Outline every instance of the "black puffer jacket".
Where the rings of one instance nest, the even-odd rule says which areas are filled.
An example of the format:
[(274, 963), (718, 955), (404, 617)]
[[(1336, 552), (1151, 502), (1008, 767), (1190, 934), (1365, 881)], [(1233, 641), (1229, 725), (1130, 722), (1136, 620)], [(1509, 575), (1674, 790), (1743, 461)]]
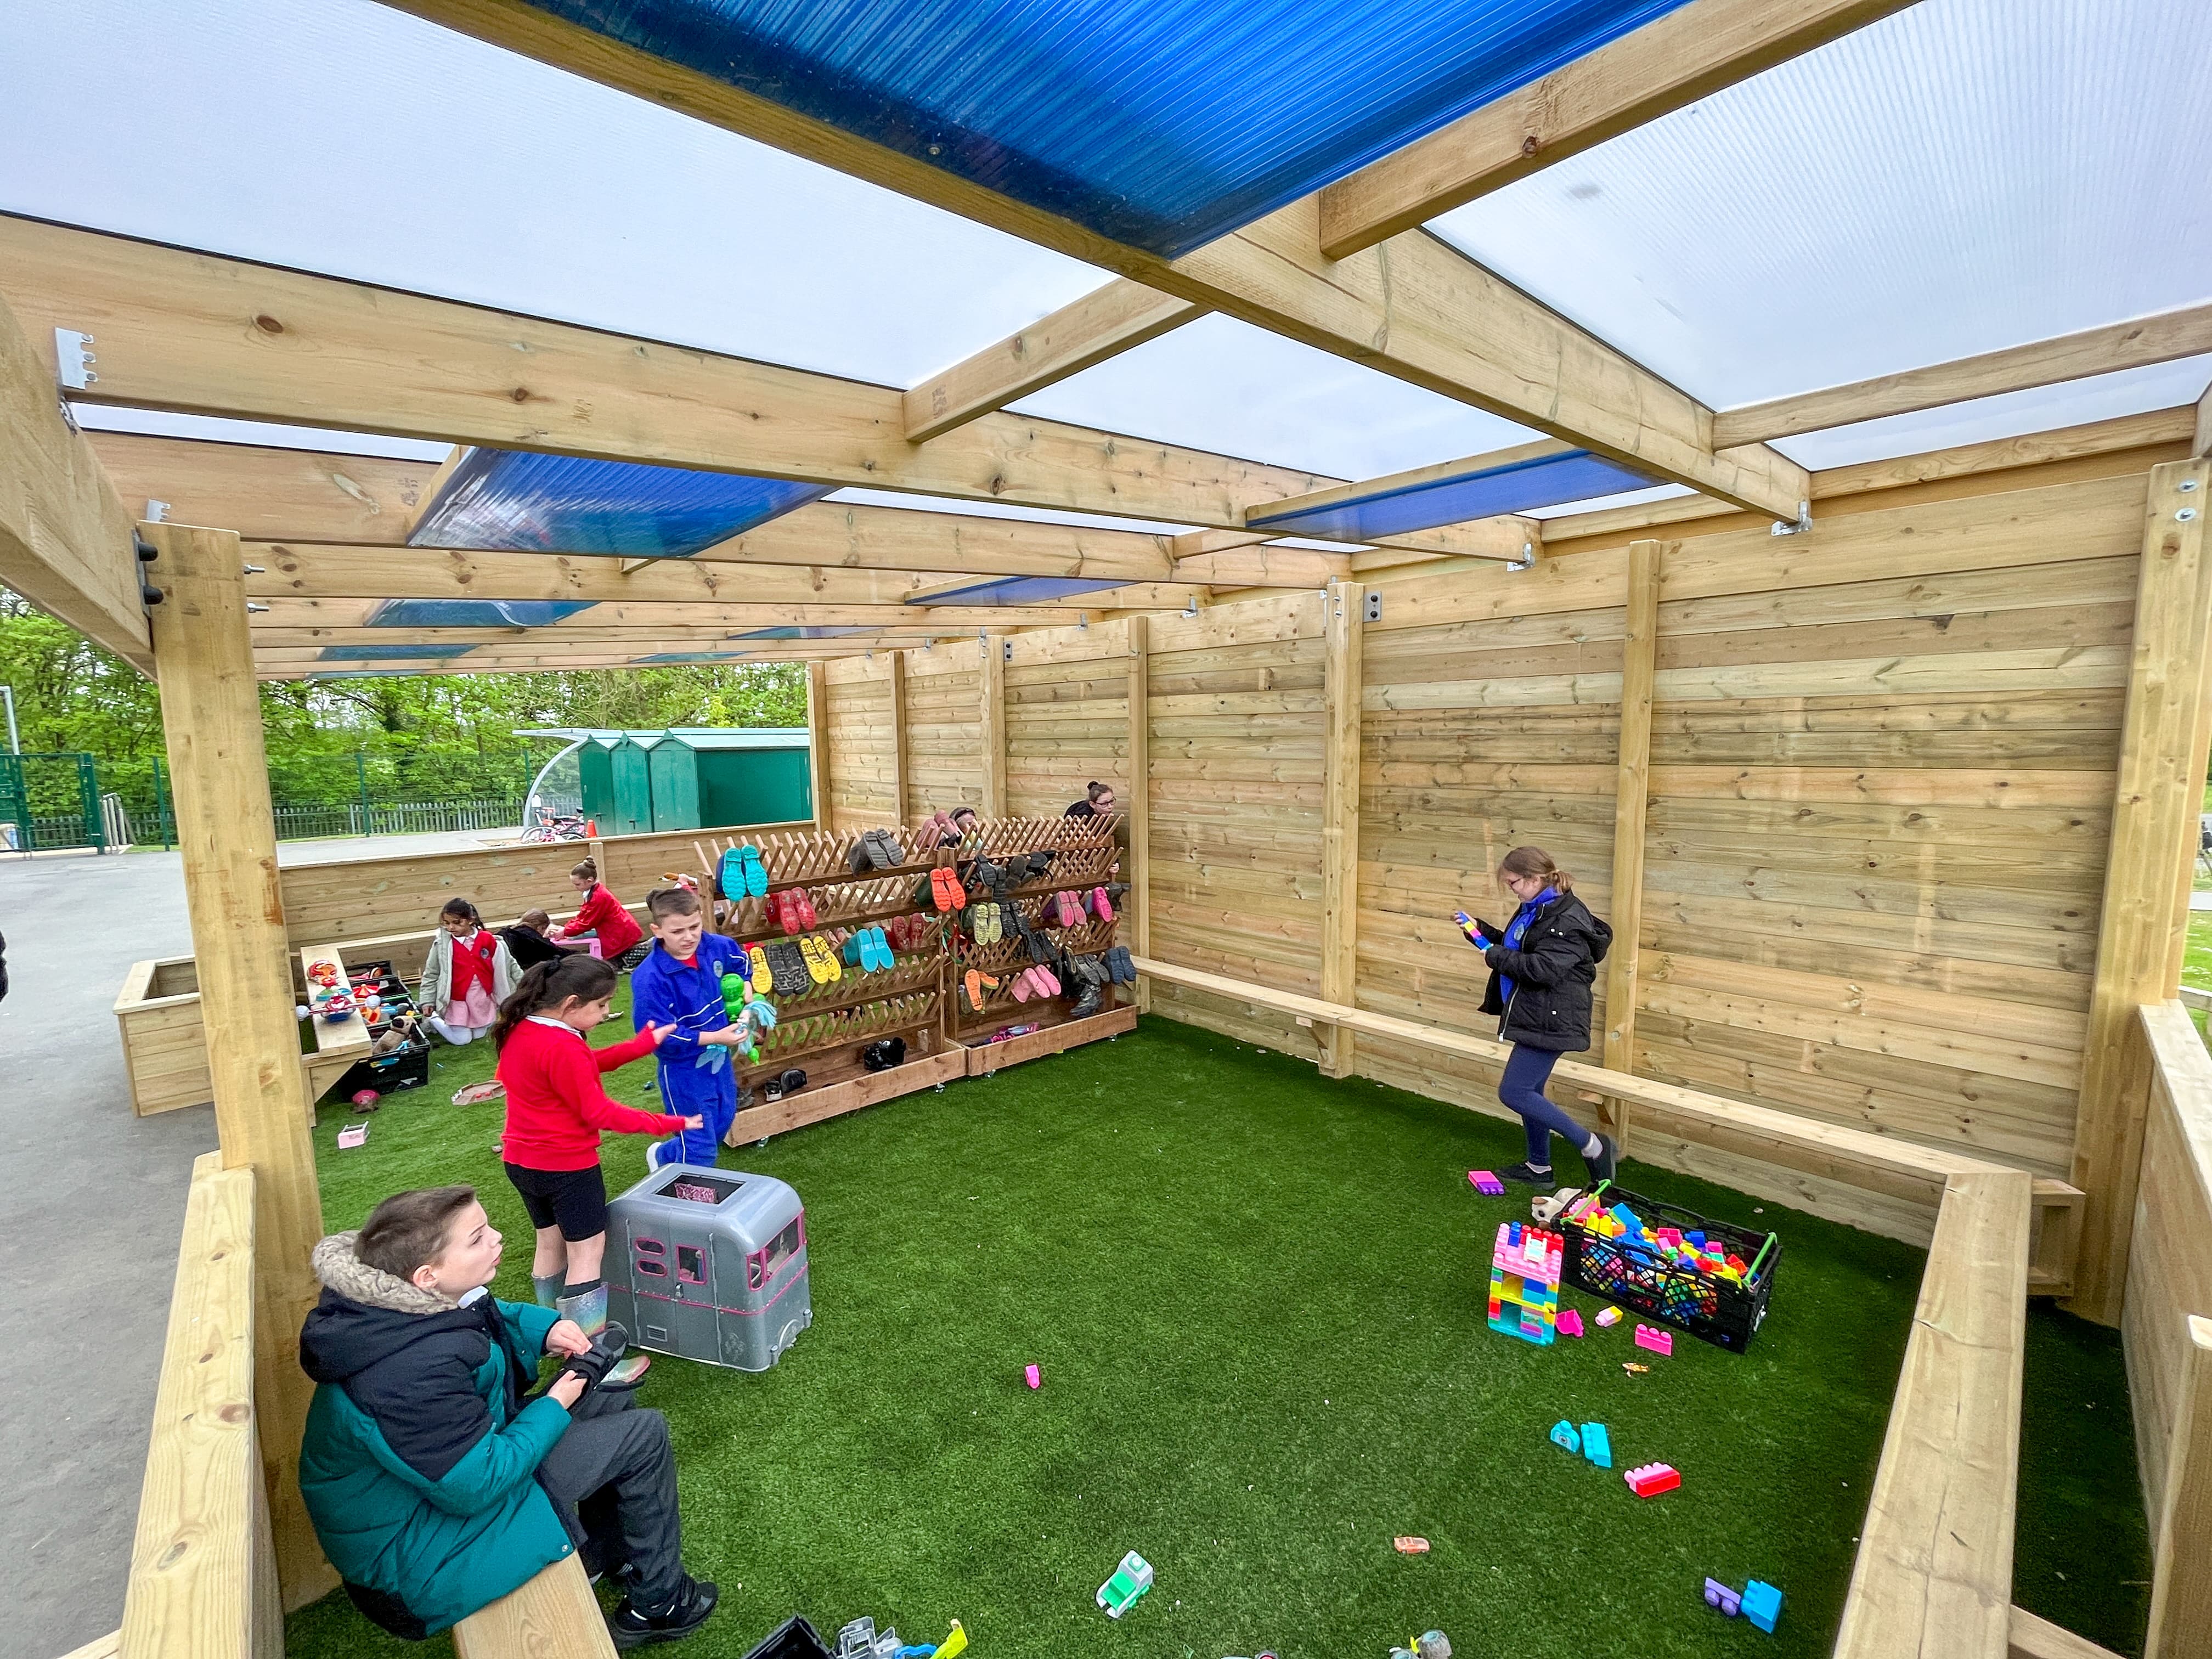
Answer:
[[(1496, 944), (1483, 954), (1492, 971), (1480, 1012), (1500, 1016), (1499, 1039), (1557, 1054), (1591, 1048), (1592, 990), (1596, 964), (1605, 957), (1613, 939), (1612, 929), (1571, 891), (1559, 896), (1538, 908), (1516, 950)], [(1510, 1009), (1501, 996), (1501, 976), (1513, 980), (1515, 988)]]

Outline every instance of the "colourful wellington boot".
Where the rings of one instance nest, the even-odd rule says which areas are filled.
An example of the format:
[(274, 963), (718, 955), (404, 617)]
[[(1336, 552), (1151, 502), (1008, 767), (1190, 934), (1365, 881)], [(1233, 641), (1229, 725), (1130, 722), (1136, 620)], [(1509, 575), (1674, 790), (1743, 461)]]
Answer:
[(769, 884), (768, 874), (757, 848), (748, 845), (739, 848), (739, 866), (746, 885), (746, 892), (750, 896), (763, 897), (767, 895)]
[(566, 1282), (564, 1271), (550, 1275), (533, 1275), (534, 1298), (538, 1305), (550, 1308), (557, 1308)]
[[(620, 1326), (611, 1326), (607, 1318), (609, 1295), (603, 1282), (595, 1288), (581, 1294), (561, 1297), (554, 1306), (562, 1318), (572, 1320), (596, 1346), (612, 1333), (620, 1333), (620, 1343), (626, 1348), (629, 1337)], [(595, 1387), (618, 1391), (635, 1387), (650, 1364), (649, 1356), (627, 1353), (608, 1370)]]
[(752, 945), (747, 953), (751, 970), (750, 977), (754, 992), (763, 994), (772, 992), (775, 988), (775, 980), (767, 957), (761, 945)]

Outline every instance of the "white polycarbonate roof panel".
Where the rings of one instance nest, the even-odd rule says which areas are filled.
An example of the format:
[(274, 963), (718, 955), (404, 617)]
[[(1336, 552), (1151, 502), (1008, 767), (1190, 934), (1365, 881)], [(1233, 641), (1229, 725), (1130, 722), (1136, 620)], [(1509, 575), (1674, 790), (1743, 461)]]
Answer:
[[(1431, 228), (1711, 405), (1722, 409), (1942, 362), (2212, 299), (2212, 35), (2203, 0), (1923, 0), (1888, 19), (1443, 216)], [(2090, 386), (2035, 404), (2033, 425), (2072, 424), (2111, 394)], [(1954, 418), (1941, 442), (1996, 434)], [(1820, 447), (1793, 440), (1778, 447), (1810, 460)], [(1891, 434), (1908, 449), (1928, 447), (1900, 426)], [(2002, 428), (2006, 410), (1982, 410)]]
[(0, 209), (899, 386), (1014, 331), (1108, 279), (1105, 273), (968, 221), (363, 0), (9, 0), (0, 6)]

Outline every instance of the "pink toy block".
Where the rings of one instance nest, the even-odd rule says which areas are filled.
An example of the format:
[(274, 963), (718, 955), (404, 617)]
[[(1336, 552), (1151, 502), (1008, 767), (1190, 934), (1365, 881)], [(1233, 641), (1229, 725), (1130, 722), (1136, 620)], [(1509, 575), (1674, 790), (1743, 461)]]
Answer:
[(1030, 1364), (1025, 1368), (1024, 1375), (1027, 1385), (1031, 1390), (1038, 1389), (1041, 1386), (1041, 1379), (1039, 1367), (1036, 1364)]
[(1468, 1179), (1482, 1194), (1492, 1196), (1502, 1195), (1504, 1189), (1503, 1184), (1492, 1171), (1485, 1170), (1468, 1171)]
[(1671, 1356), (1673, 1349), (1673, 1337), (1671, 1333), (1639, 1324), (1635, 1328), (1634, 1340), (1636, 1346), (1662, 1355)]
[(1584, 1327), (1578, 1312), (1571, 1309), (1559, 1310), (1556, 1321), (1557, 1330), (1561, 1335), (1579, 1338), (1584, 1335)]
[(1637, 1467), (1624, 1473), (1624, 1480), (1638, 1498), (1650, 1498), (1680, 1486), (1680, 1475), (1673, 1467), (1660, 1462)]

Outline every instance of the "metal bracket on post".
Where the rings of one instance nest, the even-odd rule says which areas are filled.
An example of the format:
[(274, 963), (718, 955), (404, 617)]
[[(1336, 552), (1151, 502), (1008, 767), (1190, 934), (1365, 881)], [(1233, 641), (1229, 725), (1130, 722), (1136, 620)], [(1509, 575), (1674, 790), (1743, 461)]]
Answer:
[(94, 343), (94, 337), (88, 333), (58, 327), (54, 330), (58, 381), (64, 388), (82, 390), (100, 378), (90, 366), (96, 361), (96, 356), (86, 349)]
[(1506, 568), (1509, 571), (1523, 571), (1532, 568), (1536, 560), (1533, 541), (1524, 541), (1520, 555), (1517, 558), (1508, 562)]
[[(134, 553), (142, 566), (157, 559), (159, 550), (134, 531)], [(161, 589), (144, 580), (142, 571), (141, 589), (142, 604), (149, 607), (162, 603), (166, 597)]]
[(1002, 640), (1002, 661), (1010, 662), (1014, 659), (1013, 644), (1011, 639)]
[(1365, 623), (1379, 622), (1382, 614), (1382, 596), (1380, 591), (1370, 589), (1365, 594), (1364, 602), (1363, 618)]
[(1793, 524), (1778, 520), (1771, 525), (1770, 533), (1774, 536), (1786, 536), (1803, 533), (1812, 529), (1812, 522), (1809, 501), (1801, 500), (1796, 520)]

